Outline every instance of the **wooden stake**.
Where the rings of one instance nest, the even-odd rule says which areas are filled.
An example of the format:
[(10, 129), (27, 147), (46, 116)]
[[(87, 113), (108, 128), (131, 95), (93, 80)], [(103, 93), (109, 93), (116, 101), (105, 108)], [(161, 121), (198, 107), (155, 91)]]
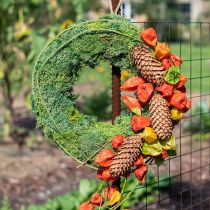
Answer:
[(109, 0), (110, 2), (110, 12), (113, 13), (118, 14), (122, 0)]
[(121, 111), (121, 93), (120, 89), (121, 83), (121, 72), (120, 68), (113, 66), (112, 67), (112, 122), (113, 124), (117, 116), (119, 116)]

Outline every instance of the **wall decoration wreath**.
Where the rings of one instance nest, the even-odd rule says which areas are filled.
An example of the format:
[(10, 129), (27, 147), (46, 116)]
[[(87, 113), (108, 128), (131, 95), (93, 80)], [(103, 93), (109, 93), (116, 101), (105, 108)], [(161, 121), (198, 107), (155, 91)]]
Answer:
[[(114, 183), (121, 176), (128, 177), (132, 172), (143, 185), (144, 183), (149, 161), (154, 159), (158, 166), (169, 156), (176, 155), (176, 144), (172, 132), (174, 126), (190, 108), (191, 102), (187, 99), (185, 85), (187, 78), (179, 71), (182, 59), (172, 53), (167, 43), (158, 42), (156, 32), (152, 27), (142, 30), (123, 17), (112, 14), (93, 21), (80, 22), (68, 28), (53, 39), (49, 41), (41, 53), (34, 69), (33, 78), (33, 90), (32, 97), (33, 109), (36, 114), (38, 126), (42, 127), (46, 135), (67, 154), (92, 168), (97, 168), (97, 178), (109, 183), (107, 188), (97, 192), (86, 202), (80, 205), (80, 210), (93, 209), (97, 206), (105, 206), (113, 209), (117, 208), (124, 199), (123, 194)], [(76, 106), (77, 96), (73, 94), (73, 85), (80, 75), (85, 66), (96, 67), (102, 60), (122, 69), (128, 69), (134, 76), (130, 78), (121, 86), (121, 90), (133, 93), (122, 96), (122, 100), (129, 110), (117, 117), (114, 124), (107, 122), (98, 122), (94, 117), (81, 114)]]

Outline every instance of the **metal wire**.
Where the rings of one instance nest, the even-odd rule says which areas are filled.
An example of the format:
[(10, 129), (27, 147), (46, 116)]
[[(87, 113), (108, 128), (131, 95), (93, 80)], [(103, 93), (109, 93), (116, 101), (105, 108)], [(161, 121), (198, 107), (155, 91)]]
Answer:
[[(153, 185), (156, 184), (158, 192), (154, 196), (155, 198), (153, 202), (149, 201), (147, 195), (144, 202), (140, 202), (138, 206), (137, 206), (132, 209), (140, 209), (151, 210), (155, 209), (166, 210), (210, 210), (210, 139), (203, 141), (203, 134), (210, 133), (210, 127), (203, 127), (203, 120), (205, 116), (210, 122), (210, 47), (210, 22), (185, 22), (163, 21), (153, 21), (151, 22), (133, 22), (143, 27), (155, 27), (159, 35), (166, 33), (167, 41), (171, 47), (173, 46), (174, 36), (173, 38), (175, 32), (179, 34), (178, 41), (179, 55), (184, 57), (184, 63), (189, 64), (189, 70), (188, 75), (189, 79), (187, 89), (188, 98), (192, 99), (193, 107), (200, 105), (199, 112), (195, 113), (192, 108), (182, 121), (176, 128), (175, 135), (178, 146), (178, 152), (177, 156), (171, 157), (166, 160), (163, 166), (157, 167), (153, 162), (151, 166), (156, 173), (157, 181), (154, 183), (150, 183), (145, 186), (140, 186), (134, 190), (145, 188), (146, 193), (148, 193), (148, 188)], [(187, 121), (189, 126), (192, 130), (194, 121), (197, 121), (198, 127), (192, 132), (187, 132), (183, 129)], [(160, 184), (169, 181), (170, 185), (167, 191), (162, 189)], [(202, 105), (205, 101), (208, 110), (203, 110)], [(161, 179), (162, 174), (168, 174), (169, 177), (165, 179)], [(196, 134), (198, 140), (194, 140), (193, 134)], [(195, 44), (199, 52), (195, 53)], [(205, 48), (205, 44), (209, 46), (209, 48)], [(208, 63), (204, 68), (204, 62)], [(164, 40), (165, 36), (160, 39)]]

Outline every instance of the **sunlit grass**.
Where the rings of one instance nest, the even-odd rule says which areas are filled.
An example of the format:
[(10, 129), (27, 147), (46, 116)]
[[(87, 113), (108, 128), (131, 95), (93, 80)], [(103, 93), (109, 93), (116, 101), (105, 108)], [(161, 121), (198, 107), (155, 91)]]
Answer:
[(206, 45), (201, 48), (197, 45), (191, 45), (191, 49), (189, 43), (182, 43), (180, 46), (180, 43), (172, 43), (171, 46), (171, 51), (175, 54), (179, 55), (184, 59), (184, 63), (182, 64), (181, 69), (182, 73), (191, 79), (186, 85), (188, 92), (192, 87), (192, 93), (209, 93), (210, 91), (210, 44)]

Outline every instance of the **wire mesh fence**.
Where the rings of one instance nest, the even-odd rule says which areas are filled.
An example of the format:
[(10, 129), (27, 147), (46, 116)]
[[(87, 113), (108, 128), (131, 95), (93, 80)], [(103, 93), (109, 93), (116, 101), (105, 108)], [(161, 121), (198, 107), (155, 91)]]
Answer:
[[(159, 39), (168, 42), (173, 53), (178, 55), (183, 58), (184, 62), (181, 68), (182, 73), (189, 78), (187, 86), (187, 93), (192, 102), (192, 108), (181, 122), (175, 126), (174, 133), (177, 145), (177, 156), (172, 157), (167, 159), (164, 164), (158, 167), (152, 162), (151, 167), (157, 178), (156, 183), (149, 183), (142, 187), (134, 189), (141, 190), (145, 188), (146, 192), (150, 190), (149, 185), (154, 185), (158, 188), (157, 195), (151, 200), (149, 196), (146, 196), (145, 201), (132, 209), (140, 209), (144, 210), (161, 209), (199, 210), (210, 209), (210, 122), (210, 22), (134, 22), (141, 27), (155, 27), (159, 35)], [(167, 182), (171, 183), (169, 188), (162, 190), (161, 185)]]

